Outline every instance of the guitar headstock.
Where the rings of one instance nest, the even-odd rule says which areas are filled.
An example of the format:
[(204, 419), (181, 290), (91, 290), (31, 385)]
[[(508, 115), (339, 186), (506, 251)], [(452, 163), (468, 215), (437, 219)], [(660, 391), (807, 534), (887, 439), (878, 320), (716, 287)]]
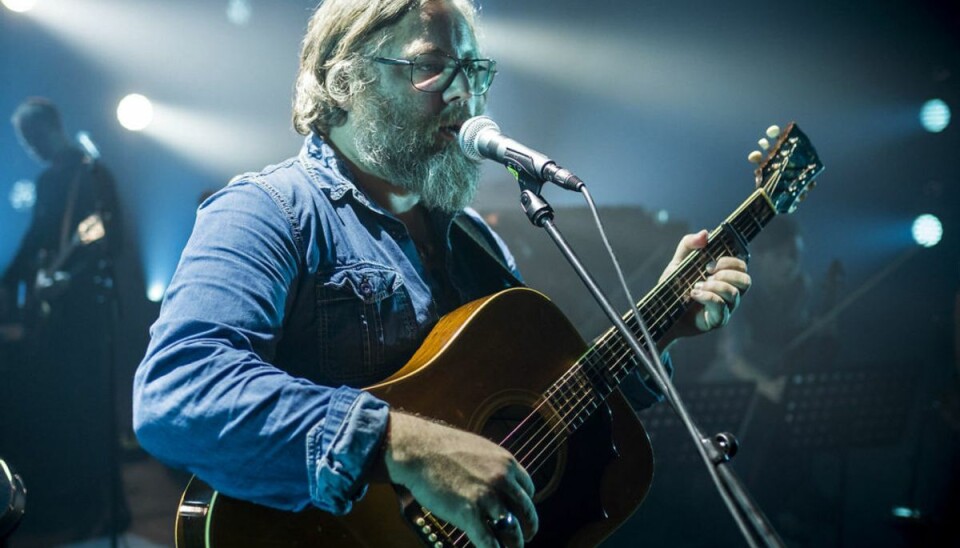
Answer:
[(77, 230), (77, 236), (80, 243), (86, 245), (93, 243), (101, 239), (105, 236), (105, 229), (103, 221), (99, 214), (92, 214), (79, 223)]
[(808, 137), (792, 122), (782, 131), (774, 125), (767, 130), (767, 137), (778, 139), (771, 148), (766, 139), (761, 139), (760, 144), (763, 148), (769, 147), (765, 158), (758, 150), (751, 154), (749, 160), (760, 163), (755, 171), (756, 185), (763, 188), (773, 204), (778, 214), (792, 213), (805, 198), (810, 190), (816, 186), (815, 179), (825, 169)]

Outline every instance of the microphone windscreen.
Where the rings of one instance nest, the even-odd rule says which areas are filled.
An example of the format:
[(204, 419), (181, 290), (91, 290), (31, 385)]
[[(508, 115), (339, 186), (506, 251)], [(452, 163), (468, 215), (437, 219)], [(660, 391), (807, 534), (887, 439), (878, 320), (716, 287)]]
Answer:
[(480, 161), (485, 158), (480, 152), (478, 146), (479, 137), (481, 133), (487, 130), (492, 130), (498, 133), (500, 132), (499, 126), (490, 118), (486, 116), (477, 116), (467, 120), (461, 127), (458, 136), (458, 141), (462, 151), (469, 158), (475, 161)]

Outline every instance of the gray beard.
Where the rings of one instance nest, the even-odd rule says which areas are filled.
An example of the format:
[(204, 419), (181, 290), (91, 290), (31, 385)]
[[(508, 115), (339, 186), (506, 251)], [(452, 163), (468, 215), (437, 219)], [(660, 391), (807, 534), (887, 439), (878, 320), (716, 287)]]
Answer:
[[(355, 146), (361, 165), (372, 169), (392, 184), (418, 194), (424, 207), (450, 213), (458, 212), (471, 203), (476, 193), (480, 176), (480, 165), (463, 154), (456, 142), (437, 139), (438, 119), (418, 120), (406, 113), (414, 112), (413, 108), (383, 96), (372, 89), (356, 99), (350, 115), (354, 117)], [(463, 120), (466, 116), (449, 120)]]

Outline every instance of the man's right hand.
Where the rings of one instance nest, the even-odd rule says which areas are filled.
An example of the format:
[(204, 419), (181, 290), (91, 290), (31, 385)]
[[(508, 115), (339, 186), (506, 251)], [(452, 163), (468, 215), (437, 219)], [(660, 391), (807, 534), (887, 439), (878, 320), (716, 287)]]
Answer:
[[(463, 530), (474, 544), (480, 548), (521, 547), (537, 532), (538, 519), (533, 502), (534, 485), (530, 477), (510, 452), (480, 436), (400, 412), (391, 410), (385, 452), (385, 466), (391, 481), (407, 488), (421, 505), (437, 516)], [(512, 525), (499, 530), (493, 526), (494, 520), (511, 514), (517, 516)]]

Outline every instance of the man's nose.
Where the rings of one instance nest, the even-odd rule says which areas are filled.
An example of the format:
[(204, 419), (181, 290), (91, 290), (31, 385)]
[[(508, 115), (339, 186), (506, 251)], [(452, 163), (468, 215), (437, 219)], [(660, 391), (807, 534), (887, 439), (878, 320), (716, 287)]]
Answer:
[(466, 74), (459, 66), (454, 77), (443, 93), (443, 98), (446, 103), (451, 103), (459, 101), (466, 101), (475, 96), (471, 91), (471, 86)]

